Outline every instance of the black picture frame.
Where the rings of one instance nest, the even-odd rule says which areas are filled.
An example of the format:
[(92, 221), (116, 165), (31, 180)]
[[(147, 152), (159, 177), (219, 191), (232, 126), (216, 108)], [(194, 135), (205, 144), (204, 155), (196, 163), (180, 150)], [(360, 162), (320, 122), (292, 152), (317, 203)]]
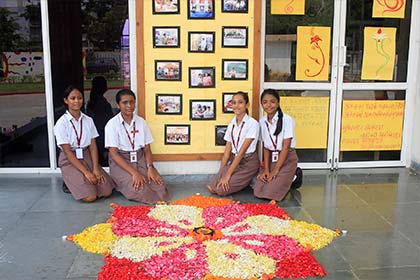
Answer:
[(193, 53), (214, 53), (215, 51), (215, 32), (193, 31), (189, 32), (188, 33), (188, 52)]
[(248, 0), (240, 0), (237, 4), (237, 1), (233, 0), (222, 0), (222, 13), (248, 13)]
[(155, 60), (155, 81), (181, 81), (182, 79), (182, 61), (180, 60)]
[(248, 27), (244, 26), (223, 26), (222, 29), (222, 47), (225, 48), (247, 48), (248, 46)]
[(165, 145), (188, 145), (190, 144), (191, 134), (191, 126), (188, 124), (165, 124), (164, 127), (164, 131)]
[(216, 125), (215, 128), (215, 146), (226, 146), (226, 142), (224, 139), (225, 134), (227, 130), (228, 125)]
[(248, 78), (248, 60), (246, 59), (222, 59), (222, 80), (247, 80)]
[(163, 94), (157, 93), (156, 96), (156, 109), (155, 113), (158, 115), (182, 115), (183, 104), (182, 101), (182, 94)]
[(215, 18), (215, 0), (209, 0), (205, 3), (195, 3), (200, 1), (195, 1), (192, 4), (192, 0), (188, 0), (188, 11), (187, 9), (188, 15), (188, 19), (202, 19), (206, 20), (210, 19), (210, 20)]
[(152, 29), (153, 43), (153, 47), (156, 48), (179, 48), (180, 46), (180, 27), (178, 26), (154, 26)]
[(189, 67), (189, 88), (215, 88), (215, 67)]
[(222, 95), (222, 109), (223, 113), (226, 113), (233, 114), (234, 112), (232, 108), (231, 103), (233, 96), (236, 93), (234, 92), (224, 92)]
[(166, 5), (164, 6), (160, 3), (164, 0), (157, 1), (159, 0), (152, 0), (152, 13), (155, 14), (179, 14), (180, 12), (180, 4), (181, 0), (171, 0), (171, 4), (170, 6)]
[(202, 121), (211, 120), (215, 120), (216, 118), (216, 100), (214, 99), (197, 99), (193, 100), (190, 100), (190, 120), (198, 120)]

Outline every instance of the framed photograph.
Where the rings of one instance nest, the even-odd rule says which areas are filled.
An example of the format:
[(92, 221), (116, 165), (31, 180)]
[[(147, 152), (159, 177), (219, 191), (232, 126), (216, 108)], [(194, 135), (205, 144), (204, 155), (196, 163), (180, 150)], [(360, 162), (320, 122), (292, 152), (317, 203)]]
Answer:
[(176, 48), (180, 47), (179, 41), (180, 27), (153, 27), (153, 47), (156, 48)]
[(188, 42), (189, 46), (188, 50), (189, 52), (208, 53), (214, 53), (215, 39), (215, 32), (188, 32)]
[(248, 44), (248, 29), (247, 27), (243, 27), (225, 26), (226, 27), (222, 27), (222, 47), (243, 48), (247, 48)]
[(216, 109), (215, 111), (216, 104), (216, 100), (190, 100), (190, 120), (215, 120), (216, 118)]
[(223, 93), (223, 113), (233, 113), (232, 104), (232, 100), (234, 93)]
[(179, 124), (181, 125), (173, 124), (166, 124), (164, 128), (165, 130), (165, 144), (168, 145), (189, 145), (191, 136), (190, 125), (186, 124)]
[(214, 0), (207, 0), (203, 1), (193, 0), (188, 0), (188, 19), (214, 19), (214, 14), (215, 16), (214, 9)]
[(222, 59), (222, 70), (223, 68), (222, 79), (225, 80), (247, 80), (248, 78), (248, 60), (242, 60), (226, 59)]
[(168, 114), (181, 115), (182, 113), (182, 95), (180, 94), (156, 94), (156, 114)]
[(224, 139), (225, 134), (227, 129), (227, 125), (216, 125), (215, 128), (215, 145), (218, 146), (224, 146), (226, 145), (226, 141)]
[(153, 6), (153, 14), (178, 14), (180, 13), (179, 4), (180, 1), (178, 0), (152, 0)]
[(159, 60), (155, 60), (155, 80), (158, 81), (181, 81), (181, 71), (182, 67), (181, 62), (180, 60), (169, 61)]
[(248, 11), (248, 0), (222, 0), (222, 12), (229, 13), (247, 13)]
[(189, 87), (192, 88), (215, 88), (215, 67), (190, 67), (189, 70)]

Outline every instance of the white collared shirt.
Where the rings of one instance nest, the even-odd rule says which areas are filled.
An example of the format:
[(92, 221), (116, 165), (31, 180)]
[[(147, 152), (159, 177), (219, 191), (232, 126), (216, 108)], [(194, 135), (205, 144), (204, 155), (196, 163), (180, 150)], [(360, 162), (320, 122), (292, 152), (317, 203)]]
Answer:
[[(259, 134), (259, 126), (257, 121), (253, 118), (246, 114), (242, 120), (243, 126), (242, 128), (242, 124), (238, 126), (236, 123), (236, 117), (233, 118), (231, 122), (228, 126), (224, 138), (225, 141), (231, 142), (232, 149), (232, 153), (237, 154), (240, 150), (246, 138), (252, 138), (253, 140), (247, 149), (246, 153), (251, 153), (255, 152)], [(238, 136), (240, 137), (238, 142)]]
[[(276, 150), (281, 151), (283, 144), (283, 139), (292, 138), (290, 148), (295, 148), (296, 142), (294, 135), (294, 131), (295, 123), (292, 117), (284, 113), (283, 114), (283, 126), (282, 131), (278, 134), (278, 138), (274, 134), (277, 126), (278, 116), (278, 111), (274, 116), (271, 125), (267, 119), (267, 114), (260, 119), (259, 123), (261, 131), (261, 135), (263, 143), (265, 148), (272, 151)], [(273, 141), (278, 145), (275, 148), (272, 142)], [(269, 128), (267, 130), (267, 123)], [(277, 138), (277, 143), (275, 142)]]
[[(99, 135), (93, 121), (93, 119), (81, 112), (80, 120), (76, 120), (67, 110), (57, 121), (54, 127), (54, 132), (56, 139), (57, 144), (60, 149), (62, 144), (69, 144), (74, 151), (77, 148), (84, 148), (88, 147), (91, 143), (91, 139), (98, 137)], [(80, 147), (76, 138), (81, 136)], [(81, 130), (80, 121), (82, 121), (82, 134)]]
[[(117, 148), (123, 151), (133, 151), (132, 145), (133, 137), (134, 123), (136, 132), (134, 139), (134, 152), (153, 142), (153, 138), (150, 130), (145, 120), (138, 115), (134, 115), (132, 120), (130, 124), (125, 123), (122, 117), (121, 112), (108, 121), (105, 127), (105, 148), (113, 147)], [(129, 139), (128, 134), (130, 137)]]

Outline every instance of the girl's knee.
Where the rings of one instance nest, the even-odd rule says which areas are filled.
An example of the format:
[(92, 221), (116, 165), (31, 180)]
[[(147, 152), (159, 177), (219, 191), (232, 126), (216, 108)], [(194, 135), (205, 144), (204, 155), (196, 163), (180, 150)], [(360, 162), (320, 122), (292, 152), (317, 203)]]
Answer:
[(112, 189), (110, 190), (105, 192), (102, 197), (105, 198), (106, 198), (112, 195)]
[(97, 197), (95, 196), (89, 196), (82, 199), (83, 202), (89, 202), (87, 203), (95, 201)]

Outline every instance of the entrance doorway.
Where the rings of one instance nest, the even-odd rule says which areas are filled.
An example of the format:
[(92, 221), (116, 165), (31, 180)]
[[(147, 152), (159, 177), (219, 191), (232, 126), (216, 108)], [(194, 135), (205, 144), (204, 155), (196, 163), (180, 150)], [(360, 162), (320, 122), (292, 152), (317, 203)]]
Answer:
[[(282, 110), (293, 117), (296, 123), (295, 134), (300, 165), (306, 168), (329, 168), (395, 166), (405, 166), (405, 143), (408, 137), (404, 119), (408, 105), (405, 101), (410, 91), (410, 84), (408, 80), (411, 15), (411, 1), (405, 1), (403, 18), (393, 18), (373, 17), (373, 3), (359, 0), (326, 0), (306, 1), (303, 15), (292, 15), (281, 11), (273, 5), (282, 1), (265, 0), (264, 40), (265, 44), (263, 65), (265, 70), (263, 88), (273, 88), (279, 90)], [(296, 66), (299, 60), (298, 27), (314, 27), (329, 27), (321, 39), (330, 41), (329, 50), (324, 52), (327, 72), (324, 79), (302, 79), (297, 73)], [(375, 58), (369, 56), (367, 44), (374, 46), (384, 59), (395, 61), (388, 77), (377, 76), (373, 77), (366, 74), (366, 66)], [(385, 43), (396, 48), (391, 53), (383, 53)], [(382, 67), (383, 62), (378, 59), (376, 63), (378, 70)], [(376, 41), (378, 39), (385, 39), (382, 45)], [(395, 31), (395, 37), (385, 33)], [(372, 30), (377, 33), (370, 36)]]

